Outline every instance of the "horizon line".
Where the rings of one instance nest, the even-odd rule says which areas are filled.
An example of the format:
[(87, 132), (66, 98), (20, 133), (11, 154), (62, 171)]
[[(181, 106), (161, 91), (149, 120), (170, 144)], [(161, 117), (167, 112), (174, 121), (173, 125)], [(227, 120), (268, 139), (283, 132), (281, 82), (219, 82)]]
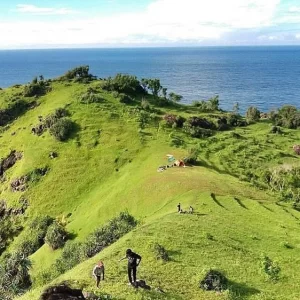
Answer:
[(0, 48), (0, 51), (15, 51), (38, 50), (80, 50), (113, 49), (142, 49), (165, 48), (240, 48), (253, 47), (251, 48), (260, 47), (300, 47), (300, 44), (282, 44), (266, 45), (262, 44), (254, 45), (248, 44), (250, 45), (187, 45), (170, 45), (164, 46), (160, 45), (146, 46), (114, 46), (116, 47), (110, 46), (95, 46), (89, 47), (79, 46), (72, 47), (74, 46), (68, 47), (44, 47), (38, 48), (40, 47), (34, 48)]

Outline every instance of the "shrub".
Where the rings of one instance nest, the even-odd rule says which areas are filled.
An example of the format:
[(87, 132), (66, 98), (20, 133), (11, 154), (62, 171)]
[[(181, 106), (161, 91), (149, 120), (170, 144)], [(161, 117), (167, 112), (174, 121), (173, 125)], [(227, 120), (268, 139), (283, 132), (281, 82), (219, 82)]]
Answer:
[(30, 103), (28, 103), (23, 100), (16, 100), (5, 109), (0, 110), (0, 126), (2, 126), (6, 125), (17, 117), (25, 113), (30, 107)]
[(55, 270), (57, 270), (58, 274), (62, 274), (71, 269), (78, 264), (84, 260), (85, 258), (82, 245), (81, 243), (75, 243), (67, 242), (65, 246), (59, 259), (57, 259), (54, 265)]
[(250, 106), (247, 110), (246, 114), (246, 118), (248, 122), (255, 122), (259, 121), (260, 117), (260, 112), (256, 107)]
[(144, 110), (149, 110), (150, 109), (150, 105), (149, 101), (148, 101), (144, 99), (142, 99), (141, 104), (141, 108)]
[(206, 129), (216, 129), (216, 128), (215, 124), (211, 122), (204, 118), (200, 118), (195, 116), (188, 118), (186, 122), (192, 127), (198, 127)]
[(123, 93), (131, 95), (134, 94), (140, 93), (144, 93), (145, 92), (143, 88), (140, 84), (140, 83), (135, 76), (123, 74), (117, 74), (114, 78), (110, 77), (103, 82), (102, 87), (105, 90), (113, 92), (114, 91), (119, 93)]
[(29, 271), (31, 264), (30, 260), (20, 251), (15, 251), (10, 254), (6, 255), (3, 260), (3, 264), (0, 265), (0, 299), (11, 299), (15, 296), (24, 292), (30, 287), (32, 283), (30, 278)]
[(200, 282), (200, 288), (207, 291), (223, 291), (227, 289), (228, 281), (226, 277), (219, 271), (215, 270), (209, 270), (206, 274), (204, 278)]
[(229, 115), (228, 122), (229, 125), (235, 127), (247, 126), (247, 122), (242, 119), (241, 115), (234, 113), (233, 113)]
[(60, 119), (58, 119), (55, 123), (50, 126), (50, 134), (54, 136), (57, 140), (61, 141), (65, 141), (69, 136), (72, 131), (73, 127), (73, 123), (70, 119), (64, 118)]
[(184, 159), (185, 163), (194, 164), (198, 163), (197, 162), (200, 151), (198, 148), (190, 148), (188, 152), (188, 156)]
[(154, 254), (156, 259), (158, 260), (160, 259), (164, 261), (165, 262), (170, 260), (169, 256), (165, 248), (161, 245), (157, 243), (155, 243), (152, 248), (153, 248), (153, 252)]
[(171, 92), (170, 94), (169, 92), (169, 100), (173, 102), (180, 102), (182, 99), (184, 97), (175, 93)]
[(111, 220), (104, 226), (96, 230), (92, 234), (88, 236), (86, 241), (84, 245), (84, 252), (86, 257), (91, 257), (98, 253), (104, 248), (108, 246), (117, 240), (122, 236), (131, 230), (136, 226), (137, 222), (132, 216), (125, 212), (121, 212), (119, 216)]
[(273, 262), (268, 256), (264, 255), (261, 262), (262, 269), (264, 272), (268, 277), (270, 279), (274, 281), (277, 281), (279, 278), (279, 274), (281, 270), (277, 263)]
[(133, 100), (131, 97), (125, 94), (121, 93), (120, 95), (119, 93), (119, 97), (118, 95), (120, 103), (128, 104), (132, 102)]
[(101, 96), (97, 95), (96, 91), (91, 88), (88, 88), (87, 92), (81, 95), (80, 98), (79, 97), (81, 103), (86, 104), (95, 103), (99, 103), (103, 101), (104, 100)]
[(53, 222), (54, 220), (53, 218), (47, 215), (45, 216), (39, 216), (34, 219), (29, 225), (29, 227), (32, 231), (36, 232), (37, 236), (38, 236), (38, 240), (41, 246), (44, 242), (44, 239), (46, 235), (48, 228)]
[(53, 224), (48, 227), (47, 232), (45, 238), (45, 242), (54, 250), (58, 249), (63, 247), (68, 237), (68, 234), (64, 227), (56, 222), (53, 223)]
[(23, 92), (24, 97), (27, 97), (40, 96), (44, 95), (51, 90), (51, 88), (49, 82), (44, 80), (41, 76), (40, 80), (39, 81), (36, 76), (29, 85), (25, 85)]
[(96, 78), (92, 75), (89, 72), (89, 66), (87, 65), (83, 65), (85, 66), (80, 66), (75, 68), (68, 71), (67, 72), (67, 73), (58, 79), (62, 80), (66, 80), (64, 79), (70, 80), (74, 79), (77, 82), (81, 82), (86, 83)]
[(213, 132), (211, 130), (198, 127), (192, 126), (186, 122), (185, 121), (183, 128), (183, 130), (191, 136), (195, 138), (204, 138), (209, 137), (213, 135)]
[(184, 123), (187, 120), (181, 116), (179, 116), (171, 114), (167, 114), (165, 115), (164, 115), (163, 119), (168, 127), (177, 128), (182, 128)]
[(274, 125), (279, 126), (280, 126), (292, 129), (297, 129), (300, 125), (300, 112), (296, 107), (288, 105), (284, 106), (282, 106), (277, 112), (273, 110), (270, 114), (270, 118)]

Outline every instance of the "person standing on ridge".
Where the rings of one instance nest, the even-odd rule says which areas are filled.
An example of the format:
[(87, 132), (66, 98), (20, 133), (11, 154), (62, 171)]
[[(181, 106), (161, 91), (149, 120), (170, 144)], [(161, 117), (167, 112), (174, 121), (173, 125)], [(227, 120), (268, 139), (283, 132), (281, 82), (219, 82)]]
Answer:
[(128, 259), (128, 276), (129, 284), (134, 285), (135, 285), (136, 281), (136, 274), (137, 268), (139, 265), (141, 261), (142, 257), (139, 255), (135, 253), (130, 249), (128, 249), (127, 248), (125, 257), (122, 258), (118, 261), (121, 261), (125, 259)]
[(177, 206), (178, 213), (180, 213), (181, 209), (181, 205), (180, 202)]
[(95, 265), (95, 267), (93, 269), (92, 275), (93, 275), (96, 281), (96, 285), (98, 289), (99, 287), (100, 282), (101, 278), (101, 274), (102, 276), (102, 280), (104, 280), (104, 265), (102, 261), (99, 261), (97, 265)]

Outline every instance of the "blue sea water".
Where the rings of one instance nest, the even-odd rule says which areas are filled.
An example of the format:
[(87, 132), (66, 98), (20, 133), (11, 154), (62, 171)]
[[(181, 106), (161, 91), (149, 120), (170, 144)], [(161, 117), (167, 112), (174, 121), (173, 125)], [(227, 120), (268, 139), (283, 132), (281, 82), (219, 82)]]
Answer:
[(219, 95), (222, 109), (231, 110), (234, 103), (238, 102), (243, 112), (248, 106), (253, 105), (264, 111), (279, 107), (284, 104), (290, 104), (300, 107), (300, 46), (282, 46), (280, 47), (213, 47), (191, 48), (143, 48), (121, 49), (64, 49), (42, 50), (0, 50), (0, 87), (6, 87), (16, 84), (22, 84), (31, 81), (33, 77), (42, 74), (46, 78), (52, 78), (61, 75), (73, 67), (84, 64), (89, 66), (92, 74), (102, 78), (115, 75), (117, 73), (124, 73), (136, 75), (137, 77), (160, 78), (162, 85), (172, 91), (182, 95), (184, 103), (190, 103), (194, 100), (205, 100), (215, 95)]

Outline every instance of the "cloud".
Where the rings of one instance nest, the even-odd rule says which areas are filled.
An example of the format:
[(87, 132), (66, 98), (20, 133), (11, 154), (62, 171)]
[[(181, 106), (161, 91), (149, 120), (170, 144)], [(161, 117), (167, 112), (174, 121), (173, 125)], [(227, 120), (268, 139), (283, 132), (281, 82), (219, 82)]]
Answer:
[[(72, 20), (64, 18), (54, 21), (47, 20), (41, 21), (33, 21), (11, 22), (0, 22), (0, 35), (4, 38), (0, 39), (0, 47), (30, 47), (34, 45), (45, 45), (49, 47), (56, 45), (67, 47), (71, 45), (96, 45), (100, 44), (115, 45), (134, 44), (149, 45), (157, 43), (163, 44), (182, 43), (210, 43), (215, 44), (228, 34), (236, 31), (266, 28), (273, 25), (275, 12), (281, 0), (229, 0), (225, 1), (215, 0), (155, 0), (143, 11), (131, 13), (122, 13), (86, 19), (74, 18)], [(42, 8), (31, 5), (18, 5), (19, 12), (35, 14), (67, 14), (73, 11), (63, 8), (58, 9), (50, 8)]]
[(300, 6), (294, 6), (290, 7), (288, 11), (291, 13), (300, 13)]
[(56, 8), (42, 7), (38, 7), (34, 5), (26, 4), (18, 4), (16, 10), (16, 11), (20, 13), (24, 13), (38, 15), (64, 15), (73, 14), (75, 11), (65, 8)]

